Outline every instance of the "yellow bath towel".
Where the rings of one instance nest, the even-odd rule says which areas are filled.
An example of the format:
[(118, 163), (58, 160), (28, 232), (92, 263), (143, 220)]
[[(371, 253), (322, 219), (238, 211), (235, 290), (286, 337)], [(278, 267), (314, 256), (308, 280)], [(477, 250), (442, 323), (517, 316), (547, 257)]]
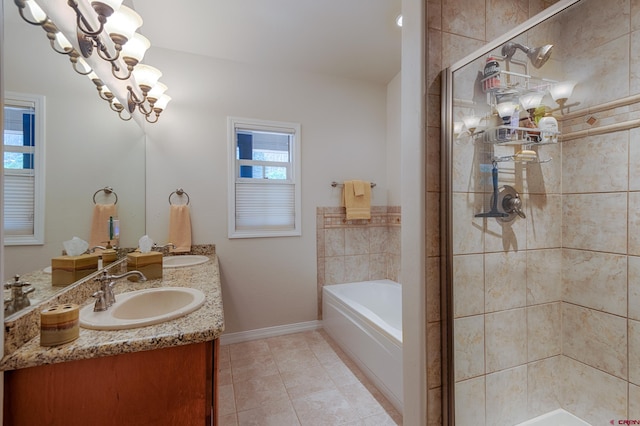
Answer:
[(169, 235), (169, 242), (173, 243), (175, 247), (170, 249), (171, 252), (176, 253), (182, 253), (191, 251), (191, 226), (189, 205), (170, 205), (170, 212)]
[(93, 211), (92, 222), (89, 243), (90, 247), (101, 246), (106, 246), (107, 242), (111, 242), (109, 236), (109, 221), (110, 217), (117, 218), (117, 209), (115, 204), (95, 204)]
[(346, 209), (346, 220), (357, 219), (371, 219), (370, 207), (371, 199), (371, 187), (370, 182), (355, 180), (350, 181), (345, 181), (343, 188), (343, 202)]

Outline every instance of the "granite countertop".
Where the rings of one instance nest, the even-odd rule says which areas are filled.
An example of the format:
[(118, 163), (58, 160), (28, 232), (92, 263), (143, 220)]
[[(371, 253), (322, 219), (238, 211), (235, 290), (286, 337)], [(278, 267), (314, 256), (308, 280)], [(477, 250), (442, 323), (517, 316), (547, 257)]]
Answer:
[[(157, 349), (208, 341), (218, 338), (224, 329), (224, 318), (218, 261), (214, 253), (208, 262), (189, 267), (163, 269), (163, 278), (144, 282), (132, 282), (125, 279), (118, 280), (114, 288), (116, 294), (147, 288), (164, 287), (190, 287), (202, 290), (206, 296), (205, 304), (197, 310), (185, 316), (159, 324), (124, 330), (91, 330), (80, 327), (80, 337), (69, 343), (52, 347), (41, 347), (39, 334), (8, 353), (5, 347), (5, 356), (0, 362), (0, 370), (5, 371), (55, 363)], [(78, 300), (66, 300), (78, 304), (82, 307), (88, 304), (92, 304), (95, 300), (84, 292), (78, 292)]]

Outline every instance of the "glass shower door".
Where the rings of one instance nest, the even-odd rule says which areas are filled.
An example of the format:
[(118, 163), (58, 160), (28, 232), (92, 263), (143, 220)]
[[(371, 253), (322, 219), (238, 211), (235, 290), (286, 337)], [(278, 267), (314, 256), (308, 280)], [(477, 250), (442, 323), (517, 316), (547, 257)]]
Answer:
[(443, 289), (447, 297), (449, 416), (458, 425), (517, 425), (546, 415), (554, 426), (568, 418), (579, 424), (608, 424), (640, 419), (640, 294), (640, 214), (640, 150), (637, 146), (640, 79), (635, 49), (640, 43), (640, 6), (627, 1), (603, 2), (585, 0), (559, 2), (515, 31), (499, 39), (449, 69), (446, 77), (444, 159), (446, 166), (445, 214), (447, 250)]

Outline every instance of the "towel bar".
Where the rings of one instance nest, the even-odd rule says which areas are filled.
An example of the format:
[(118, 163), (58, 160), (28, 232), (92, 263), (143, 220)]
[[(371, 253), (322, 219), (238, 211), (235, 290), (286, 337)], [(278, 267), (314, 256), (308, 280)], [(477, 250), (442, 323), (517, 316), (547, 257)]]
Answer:
[[(343, 186), (344, 185), (335, 181), (333, 181), (332, 183), (331, 181), (331, 186), (335, 188), (335, 187), (339, 186)], [(371, 188), (374, 188), (376, 185), (376, 183), (371, 182), (370, 184)]]

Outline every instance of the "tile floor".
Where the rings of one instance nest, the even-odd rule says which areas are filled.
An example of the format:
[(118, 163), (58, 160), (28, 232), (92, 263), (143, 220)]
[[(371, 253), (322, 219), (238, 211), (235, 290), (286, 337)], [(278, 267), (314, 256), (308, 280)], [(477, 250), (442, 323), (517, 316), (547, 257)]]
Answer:
[(302, 426), (319, 425), (334, 426), (338, 425), (355, 426), (402, 426), (402, 417), (323, 330), (319, 330), (221, 346), (219, 365), (219, 426), (243, 426), (247, 425), (266, 426)]

